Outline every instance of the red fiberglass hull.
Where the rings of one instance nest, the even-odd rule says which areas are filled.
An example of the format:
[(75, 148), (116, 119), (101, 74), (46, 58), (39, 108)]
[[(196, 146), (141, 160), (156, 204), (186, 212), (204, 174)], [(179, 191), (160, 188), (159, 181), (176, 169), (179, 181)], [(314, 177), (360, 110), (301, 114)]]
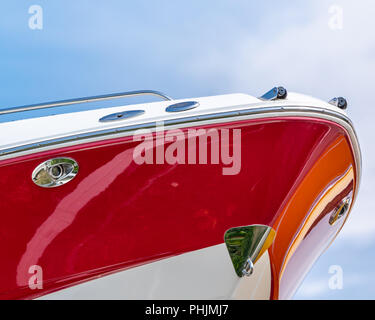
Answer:
[[(237, 175), (222, 175), (223, 164), (171, 164), (137, 165), (133, 159), (133, 150), (138, 143), (131, 136), (66, 147), (0, 161), (0, 210), (1, 214), (0, 235), (0, 298), (32, 298), (106, 274), (187, 252), (223, 243), (224, 232), (232, 227), (259, 224), (272, 226), (278, 233), (269, 251), (273, 277), (271, 298), (285, 298), (296, 284), (303, 271), (329, 243), (341, 227), (343, 220), (331, 227), (327, 221), (333, 209), (345, 197), (354, 195), (357, 173), (351, 145), (345, 129), (335, 123), (315, 118), (281, 117), (280, 118), (249, 120), (199, 127), (204, 128), (241, 128), (241, 169)], [(50, 189), (37, 187), (30, 178), (33, 171), (41, 162), (58, 156), (72, 158), (79, 163), (80, 171), (76, 178), (64, 186)], [(31, 290), (28, 285), (30, 265), (43, 265), (43, 290)], [(331, 186), (345, 178), (344, 185), (335, 191), (335, 196), (310, 217), (314, 205)], [(306, 226), (309, 216), (312, 220)], [(286, 285), (281, 278), (287, 279)]]

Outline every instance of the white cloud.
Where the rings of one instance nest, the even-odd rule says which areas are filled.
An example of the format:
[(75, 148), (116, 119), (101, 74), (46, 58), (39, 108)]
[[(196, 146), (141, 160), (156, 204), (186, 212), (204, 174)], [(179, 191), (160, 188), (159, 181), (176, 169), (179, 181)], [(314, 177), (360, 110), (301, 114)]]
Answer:
[[(366, 0), (358, 2), (346, 0), (333, 2), (316, 1), (313, 8), (306, 7), (305, 11), (300, 11), (298, 25), (290, 20), (296, 17), (294, 8), (285, 7), (283, 12), (279, 13), (282, 19), (275, 19), (275, 16), (266, 15), (258, 33), (251, 30), (232, 29), (233, 40), (230, 46), (210, 46), (210, 43), (202, 43), (200, 51), (189, 61), (188, 75), (196, 74), (203, 78), (210, 78), (214, 75), (226, 84), (225, 91), (248, 92), (256, 95), (262, 92), (254, 92), (261, 88), (265, 91), (276, 84), (284, 85), (290, 90), (312, 95), (327, 100), (335, 96), (344, 95), (349, 101), (349, 116), (353, 119), (358, 132), (363, 155), (363, 169), (360, 195), (351, 216), (338, 241), (354, 241), (363, 242), (375, 240), (375, 222), (373, 197), (375, 188), (375, 157), (373, 120), (375, 116), (372, 93), (375, 80), (375, 38), (373, 34), (375, 27), (375, 7), (372, 0)], [(343, 8), (343, 30), (333, 30), (329, 28), (330, 13), (329, 9), (333, 3)], [(274, 33), (268, 32), (272, 23), (272, 30), (279, 30)]]
[(328, 283), (329, 282), (325, 279), (318, 279), (320, 280), (315, 280), (306, 282), (305, 281), (298, 292), (297, 296), (294, 298), (299, 299), (313, 299), (321, 296), (329, 290)]

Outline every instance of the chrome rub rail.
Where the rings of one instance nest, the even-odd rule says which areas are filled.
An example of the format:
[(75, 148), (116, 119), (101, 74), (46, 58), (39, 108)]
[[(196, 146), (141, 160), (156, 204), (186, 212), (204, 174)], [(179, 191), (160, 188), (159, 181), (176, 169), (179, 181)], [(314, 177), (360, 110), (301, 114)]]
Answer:
[[(349, 126), (353, 128), (352, 122), (345, 116), (337, 112), (320, 108), (296, 106), (276, 106), (274, 107), (268, 107), (254, 108), (235, 111), (231, 111), (187, 117), (165, 120), (163, 123), (165, 127), (182, 124), (187, 124), (199, 122), (243, 116), (266, 114), (278, 112), (310, 112), (318, 114), (323, 114), (327, 116), (332, 116), (340, 119), (346, 122)], [(34, 149), (42, 148), (71, 142), (84, 140), (118, 134), (130, 132), (141, 129), (148, 129), (157, 127), (158, 122), (148, 122), (145, 123), (95, 131), (47, 140), (36, 143), (27, 144), (19, 146), (0, 150), (0, 158), (14, 154)]]
[[(352, 142), (354, 150), (358, 177), (358, 181), (356, 188), (357, 192), (360, 184), (362, 169), (362, 158), (357, 136), (352, 123), (349, 118), (342, 114), (337, 112), (321, 108), (302, 106), (276, 106), (272, 107), (263, 107), (224, 112), (166, 120), (162, 123), (164, 127), (168, 127), (179, 124), (181, 128), (196, 123), (207, 122), (221, 120), (225, 121), (228, 118), (240, 118), (237, 120), (242, 120), (241, 117), (247, 118), (250, 116), (255, 116), (264, 114), (266, 116), (294, 116), (304, 114), (307, 116), (315, 116), (319, 118), (332, 120), (336, 118), (336, 122), (342, 121), (352, 138)], [(0, 150), (0, 161), (18, 156), (18, 154), (38, 152), (38, 149), (48, 148), (61, 144), (65, 147), (72, 145), (76, 145), (78, 140), (84, 143), (86, 139), (89, 142), (96, 141), (96, 139), (107, 136), (114, 136), (120, 134), (123, 136), (129, 135), (136, 130), (143, 129), (152, 129), (157, 127), (160, 122), (151, 122), (121, 127), (95, 131), (48, 140), (43, 141)]]

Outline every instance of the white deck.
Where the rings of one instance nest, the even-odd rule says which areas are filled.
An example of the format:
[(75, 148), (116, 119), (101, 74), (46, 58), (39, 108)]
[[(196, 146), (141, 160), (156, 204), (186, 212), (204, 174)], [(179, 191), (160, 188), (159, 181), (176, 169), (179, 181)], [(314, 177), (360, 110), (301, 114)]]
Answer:
[[(345, 115), (344, 111), (323, 101), (304, 95), (293, 93), (288, 93), (288, 98), (284, 100), (270, 101), (262, 101), (255, 97), (244, 94), (233, 94), (178, 100), (129, 105), (78, 112), (61, 114), (50, 116), (40, 117), (9, 122), (0, 123), (0, 149), (5, 149), (38, 142), (45, 140), (59, 138), (72, 135), (144, 123), (171, 119), (175, 119), (192, 116), (228, 111), (263, 107), (282, 106), (300, 106), (324, 108), (341, 113)], [(101, 117), (114, 113), (138, 109), (145, 110), (144, 114), (136, 117), (112, 122), (103, 123), (98, 121)], [(200, 104), (197, 108), (183, 112), (169, 113), (165, 111), (166, 107), (172, 104), (184, 101), (196, 101)]]

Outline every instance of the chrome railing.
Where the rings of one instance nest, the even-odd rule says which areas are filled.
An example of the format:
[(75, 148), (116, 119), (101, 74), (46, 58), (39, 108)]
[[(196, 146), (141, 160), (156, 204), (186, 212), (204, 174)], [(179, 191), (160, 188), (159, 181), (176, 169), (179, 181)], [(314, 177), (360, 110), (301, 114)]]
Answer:
[(42, 103), (8, 108), (4, 109), (0, 109), (0, 115), (4, 114), (8, 114), (20, 112), (27, 111), (57, 107), (70, 105), (84, 103), (107, 100), (129, 97), (145, 95), (151, 95), (159, 97), (165, 100), (169, 101), (174, 100), (166, 95), (158, 91), (150, 90), (140, 90), (138, 91), (133, 91), (103, 95), (94, 96), (72, 99), (49, 102)]

